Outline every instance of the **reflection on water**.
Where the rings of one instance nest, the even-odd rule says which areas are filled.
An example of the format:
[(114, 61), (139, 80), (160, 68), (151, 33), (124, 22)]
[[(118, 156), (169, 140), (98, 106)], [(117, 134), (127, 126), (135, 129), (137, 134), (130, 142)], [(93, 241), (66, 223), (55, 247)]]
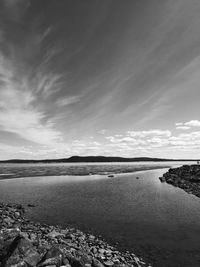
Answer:
[(120, 248), (125, 249), (133, 250), (148, 260), (151, 260), (155, 266), (200, 266), (200, 257), (199, 253), (200, 241), (200, 200), (196, 197), (188, 194), (182, 190), (160, 182), (158, 178), (167, 169), (161, 169), (128, 174), (121, 174), (117, 175), (113, 178), (98, 175), (94, 176), (60, 176), (24, 178), (0, 181), (0, 201), (6, 201), (24, 203), (25, 205), (29, 203), (36, 204), (36, 208), (28, 208), (28, 216), (33, 219), (46, 223), (66, 225), (70, 224), (87, 231), (91, 231), (96, 234), (100, 234), (109, 241), (113, 243), (118, 242)]

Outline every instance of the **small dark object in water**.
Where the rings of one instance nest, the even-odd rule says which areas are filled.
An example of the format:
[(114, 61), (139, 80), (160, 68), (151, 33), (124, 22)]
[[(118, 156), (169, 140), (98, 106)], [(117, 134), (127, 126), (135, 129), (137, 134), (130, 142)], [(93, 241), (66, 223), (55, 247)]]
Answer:
[(108, 175), (109, 178), (113, 178), (115, 176), (111, 174), (112, 175)]
[(162, 182), (166, 182), (166, 181), (165, 177), (159, 177), (160, 181)]
[(37, 207), (33, 204), (27, 204), (28, 207)]
[(136, 178), (137, 179), (139, 179), (138, 175)]

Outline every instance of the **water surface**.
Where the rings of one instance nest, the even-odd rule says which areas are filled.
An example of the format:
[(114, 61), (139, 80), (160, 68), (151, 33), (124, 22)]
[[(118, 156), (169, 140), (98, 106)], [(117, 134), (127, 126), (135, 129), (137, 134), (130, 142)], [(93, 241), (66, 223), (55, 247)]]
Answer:
[(145, 171), (128, 174), (118, 174), (113, 178), (109, 178), (105, 175), (83, 176), (58, 176), (23, 178), (0, 181), (0, 200), (5, 201), (16, 202), (24, 204), (32, 203), (37, 206), (34, 208), (28, 208), (28, 216), (32, 219), (51, 224), (60, 224), (64, 226), (71, 225), (75, 226), (85, 231), (90, 231), (98, 235), (99, 234), (112, 243), (118, 242), (121, 249), (127, 249), (132, 250), (147, 260), (151, 261), (154, 265), (163, 267), (174, 266), (200, 266), (200, 201), (197, 197), (188, 194), (184, 191), (178, 188), (160, 182), (158, 178), (168, 169), (160, 169), (158, 170)]

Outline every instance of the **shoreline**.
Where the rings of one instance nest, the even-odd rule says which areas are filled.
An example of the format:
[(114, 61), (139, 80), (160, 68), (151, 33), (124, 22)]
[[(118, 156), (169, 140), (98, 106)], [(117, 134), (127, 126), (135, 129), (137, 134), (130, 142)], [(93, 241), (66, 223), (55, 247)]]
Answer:
[[(148, 171), (162, 169), (168, 168), (167, 169), (171, 168), (171, 165), (168, 165), (164, 166), (157, 166), (138, 168), (137, 167), (133, 169), (127, 170), (127, 168), (121, 170), (111, 171), (112, 170), (106, 171), (85, 171), (81, 170), (81, 172), (78, 172), (77, 169), (74, 171), (68, 170), (60, 172), (49, 172), (49, 170), (44, 170), (44, 172), (39, 171), (41, 170), (37, 170), (31, 174), (30, 169), (25, 169), (18, 173), (8, 173), (7, 170), (0, 174), (0, 181), (3, 180), (7, 180), (21, 178), (39, 177), (52, 176), (91, 176), (95, 175), (106, 176), (109, 178), (114, 178), (116, 174), (117, 175), (124, 174), (129, 174), (137, 172)], [(9, 171), (11, 170), (10, 168)]]
[(200, 198), (200, 165), (196, 164), (192, 165), (184, 165), (180, 167), (176, 168), (170, 168), (167, 172), (163, 174), (163, 176), (159, 178), (161, 182), (165, 182), (174, 186), (182, 189), (189, 194), (192, 194)]
[(42, 224), (29, 220), (25, 217), (25, 210), (23, 206), (19, 204), (8, 204), (0, 203), (0, 226), (0, 267), (7, 267), (11, 266), (20, 267), (18, 266), (25, 267), (36, 266), (41, 267), (45, 266), (58, 267), (62, 266), (71, 267), (119, 267), (134, 266), (139, 267), (146, 266), (151, 267), (151, 265), (146, 263), (140, 258), (133, 253), (127, 252), (121, 252), (101, 239), (91, 234), (83, 232), (77, 229), (70, 227), (64, 228), (57, 226)]

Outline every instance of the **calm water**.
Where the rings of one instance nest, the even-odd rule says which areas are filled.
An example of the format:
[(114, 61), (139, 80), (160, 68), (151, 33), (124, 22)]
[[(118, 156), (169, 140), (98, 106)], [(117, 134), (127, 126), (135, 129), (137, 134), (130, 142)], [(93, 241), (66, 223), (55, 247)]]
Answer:
[(130, 174), (123, 174), (115, 175), (115, 178), (109, 178), (103, 175), (85, 176), (58, 176), (23, 178), (0, 181), (0, 201), (5, 201), (16, 202), (26, 204), (31, 203), (36, 204), (36, 208), (28, 208), (28, 216), (33, 219), (52, 224), (73, 225), (83, 230), (102, 235), (107, 240), (113, 243), (118, 242), (121, 249), (127, 249), (132, 250), (145, 259), (151, 261), (154, 265), (163, 267), (172, 266), (174, 267), (179, 266), (200, 266), (200, 199), (186, 193), (182, 190), (166, 184), (160, 183), (158, 177), (168, 169), (158, 169), (160, 170), (143, 171)]

